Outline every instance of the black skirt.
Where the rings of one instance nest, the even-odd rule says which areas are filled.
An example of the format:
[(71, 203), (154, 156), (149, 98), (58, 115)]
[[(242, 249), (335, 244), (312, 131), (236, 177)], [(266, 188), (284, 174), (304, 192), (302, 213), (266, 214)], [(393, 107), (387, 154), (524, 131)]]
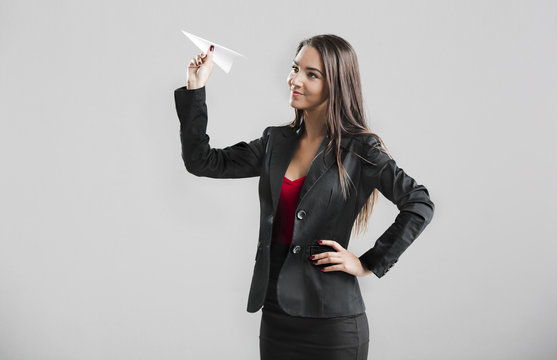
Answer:
[(277, 303), (276, 294), (276, 281), (281, 267), (288, 250), (287, 246), (273, 243), (271, 249), (271, 265), (268, 291), (262, 312), (260, 331), (260, 354), (261, 360), (299, 360), (317, 359), (322, 360), (362, 360), (367, 359), (369, 342), (369, 333), (368, 320), (365, 312), (357, 315), (326, 318), (317, 318), (292, 316), (284, 312)]

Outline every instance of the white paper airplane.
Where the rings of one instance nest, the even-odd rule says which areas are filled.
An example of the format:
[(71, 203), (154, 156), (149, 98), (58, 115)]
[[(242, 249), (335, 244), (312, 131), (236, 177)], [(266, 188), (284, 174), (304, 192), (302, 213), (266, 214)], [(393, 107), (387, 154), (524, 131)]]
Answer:
[(230, 70), (235, 57), (239, 56), (243, 57), (247, 59), (245, 56), (223, 46), (197, 36), (182, 30), (182, 31), (202, 52), (206, 53), (211, 45), (214, 45), (214, 54), (213, 60), (221, 69), (227, 73), (229, 73)]

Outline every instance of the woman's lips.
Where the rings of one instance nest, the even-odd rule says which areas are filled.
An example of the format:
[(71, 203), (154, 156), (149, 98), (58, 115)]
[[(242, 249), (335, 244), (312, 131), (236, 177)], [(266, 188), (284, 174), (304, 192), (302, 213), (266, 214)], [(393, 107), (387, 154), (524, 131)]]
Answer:
[(296, 91), (292, 92), (292, 95), (298, 97), (296, 96), (301, 96), (302, 94)]

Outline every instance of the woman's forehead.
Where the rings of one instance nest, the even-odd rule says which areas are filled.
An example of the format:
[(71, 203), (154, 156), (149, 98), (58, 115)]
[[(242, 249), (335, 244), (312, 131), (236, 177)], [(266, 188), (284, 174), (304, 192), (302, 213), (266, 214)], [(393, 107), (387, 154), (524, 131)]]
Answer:
[(323, 66), (323, 62), (321, 56), (317, 50), (313, 47), (309, 46), (304, 46), (296, 56), (293, 62), (299, 65), (306, 67), (310, 67), (318, 70), (322, 72)]

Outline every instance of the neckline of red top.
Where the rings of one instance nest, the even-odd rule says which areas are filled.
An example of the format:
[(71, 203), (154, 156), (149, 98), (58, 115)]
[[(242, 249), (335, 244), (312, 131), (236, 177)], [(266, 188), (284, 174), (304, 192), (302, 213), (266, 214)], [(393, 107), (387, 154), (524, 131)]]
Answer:
[(308, 175), (304, 176), (300, 178), (293, 180), (288, 179), (285, 175), (284, 180), (291, 183), (295, 183), (300, 181), (304, 179), (304, 178)]

